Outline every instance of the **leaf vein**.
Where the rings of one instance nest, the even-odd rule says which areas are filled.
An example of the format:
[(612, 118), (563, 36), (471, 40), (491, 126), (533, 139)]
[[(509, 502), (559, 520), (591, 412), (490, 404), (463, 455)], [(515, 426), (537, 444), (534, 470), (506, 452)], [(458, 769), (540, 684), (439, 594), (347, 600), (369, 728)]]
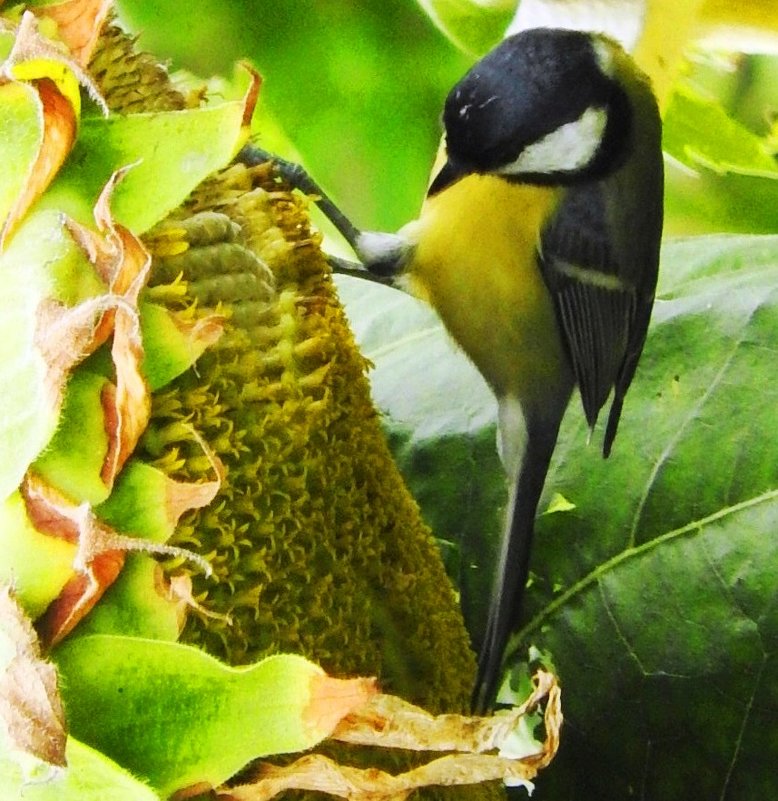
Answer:
[(609, 602), (602, 582), (598, 582), (598, 588), (604, 609), (619, 639), (622, 643), (626, 651), (633, 660), (644, 677), (647, 673), (638, 656), (630, 644), (627, 638), (621, 628), (612, 610)]
[(669, 541), (691, 534), (700, 533), (707, 526), (729, 516), (764, 503), (778, 500), (778, 488), (774, 488), (759, 495), (721, 509), (703, 518), (691, 522), (677, 529), (665, 533), (639, 546), (633, 546), (625, 549), (598, 566), (550, 602), (511, 638), (507, 652), (514, 653), (518, 645), (533, 631), (539, 630), (551, 616), (573, 598), (584, 591), (593, 583), (628, 560), (638, 557)]
[(750, 697), (746, 703), (743, 717), (739, 731), (734, 745), (732, 757), (728, 766), (722, 789), (720, 796), (720, 801), (725, 801), (729, 787), (741, 747), (744, 736), (751, 713), (756, 695), (762, 678), (767, 660), (767, 656), (765, 653), (755, 679)]
[[(746, 324), (743, 328), (739, 337), (734, 343), (732, 348), (711, 384), (697, 402), (690, 410), (683, 422), (676, 431), (660, 454), (649, 475), (643, 492), (636, 508), (628, 538), (628, 547), (634, 547), (636, 536), (649, 496), (661, 469), (667, 461), (682, 436), (716, 389), (721, 383), (744, 338)], [(754, 315), (752, 310), (748, 320)]]

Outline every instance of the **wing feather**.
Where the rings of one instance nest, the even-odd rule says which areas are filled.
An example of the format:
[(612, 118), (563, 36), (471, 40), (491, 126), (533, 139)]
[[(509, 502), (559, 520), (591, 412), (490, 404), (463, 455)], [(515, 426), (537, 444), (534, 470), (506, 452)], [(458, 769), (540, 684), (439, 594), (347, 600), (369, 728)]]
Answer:
[[(618, 188), (606, 182), (570, 188), (552, 221), (542, 234), (538, 257), (542, 273), (553, 298), (559, 324), (579, 389), (587, 422), (592, 428), (613, 389), (614, 397), (603, 450), (608, 455), (616, 432), (622, 401), (632, 379), (646, 336), (658, 266), (658, 233), (652, 230), (651, 235), (634, 237), (614, 236), (614, 226), (624, 224), (625, 208), (611, 205), (608, 190)], [(653, 225), (650, 218), (642, 223)]]

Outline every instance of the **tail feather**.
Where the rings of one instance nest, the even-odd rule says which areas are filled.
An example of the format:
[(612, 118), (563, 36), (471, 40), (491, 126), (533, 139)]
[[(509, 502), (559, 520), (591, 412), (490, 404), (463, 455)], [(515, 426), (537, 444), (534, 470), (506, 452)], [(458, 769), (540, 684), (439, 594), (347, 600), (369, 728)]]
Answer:
[(480, 651), (477, 677), (472, 700), (475, 713), (483, 713), (493, 704), (501, 674), (504, 651), (510, 635), (519, 619), (524, 590), (527, 583), (536, 511), (555, 444), (559, 425), (558, 419), (554, 424), (528, 422), (526, 446), (511, 497), (497, 570), (492, 590), (486, 628)]

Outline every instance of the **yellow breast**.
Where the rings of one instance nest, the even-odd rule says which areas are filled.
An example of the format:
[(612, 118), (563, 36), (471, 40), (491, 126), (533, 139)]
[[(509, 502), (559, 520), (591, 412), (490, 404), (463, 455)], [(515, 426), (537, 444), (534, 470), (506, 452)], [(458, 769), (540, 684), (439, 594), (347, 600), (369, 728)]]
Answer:
[(406, 226), (402, 233), (417, 245), (407, 271), (411, 291), (429, 301), (435, 307), (449, 331), (466, 352), (499, 397), (508, 394), (528, 400), (550, 382), (567, 379), (567, 366), (550, 296), (537, 265), (536, 253), (541, 227), (558, 204), (559, 190), (510, 183), (497, 177), (472, 175), (464, 178), (426, 201), (418, 220)]

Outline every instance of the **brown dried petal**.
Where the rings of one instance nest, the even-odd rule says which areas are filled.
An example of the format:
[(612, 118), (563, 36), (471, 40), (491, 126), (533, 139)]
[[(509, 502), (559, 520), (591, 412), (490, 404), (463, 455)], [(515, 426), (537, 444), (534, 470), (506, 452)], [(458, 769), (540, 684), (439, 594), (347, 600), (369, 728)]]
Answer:
[(86, 67), (93, 52), (103, 25), (113, 5), (112, 0), (65, 0), (65, 2), (34, 9), (34, 13), (52, 19), (57, 23), (59, 36), (68, 47), (74, 58), (82, 67)]
[(196, 562), (208, 576), (211, 571), (210, 565), (203, 559), (183, 549), (120, 534), (98, 519), (87, 504), (75, 505), (54, 488), (33, 474), (28, 474), (22, 485), (22, 492), (30, 519), (39, 531), (77, 544), (78, 548), (73, 562), (74, 575), (38, 622), (38, 630), (44, 643), (50, 646), (62, 640), (88, 613), (120, 573), (126, 551), (140, 551), (188, 559)]
[(0, 230), (0, 250), (2, 250), (10, 237), (31, 206), (43, 193), (59, 170), (70, 151), (75, 140), (77, 128), (77, 117), (72, 105), (60, 92), (55, 82), (48, 78), (41, 78), (34, 82), (40, 104), (41, 122), (41, 136), (37, 157), (31, 165), (28, 177), (23, 191), (17, 198)]
[(148, 423), (150, 411), (150, 394), (142, 373), (143, 349), (137, 298), (147, 279), (151, 261), (150, 255), (141, 242), (131, 231), (115, 222), (110, 212), (110, 198), (116, 185), (131, 167), (126, 167), (113, 174), (102, 191), (93, 211), (99, 234), (95, 233), (71, 220), (66, 223), (72, 237), (108, 285), (114, 308), (104, 313), (95, 331), (93, 344), (103, 341), (113, 334), (112, 357), (116, 371), (116, 389), (104, 394), (102, 398), (109, 446), (100, 477), (108, 487), (112, 486), (118, 473), (135, 448)]
[(10, 641), (16, 652), (0, 676), (0, 716), (13, 747), (59, 768), (65, 765), (65, 752), (66, 736), (63, 707), (57, 689), (57, 678), (54, 666), (42, 659), (38, 641), (30, 622), (14, 599), (10, 587), (0, 587), (0, 635)]

